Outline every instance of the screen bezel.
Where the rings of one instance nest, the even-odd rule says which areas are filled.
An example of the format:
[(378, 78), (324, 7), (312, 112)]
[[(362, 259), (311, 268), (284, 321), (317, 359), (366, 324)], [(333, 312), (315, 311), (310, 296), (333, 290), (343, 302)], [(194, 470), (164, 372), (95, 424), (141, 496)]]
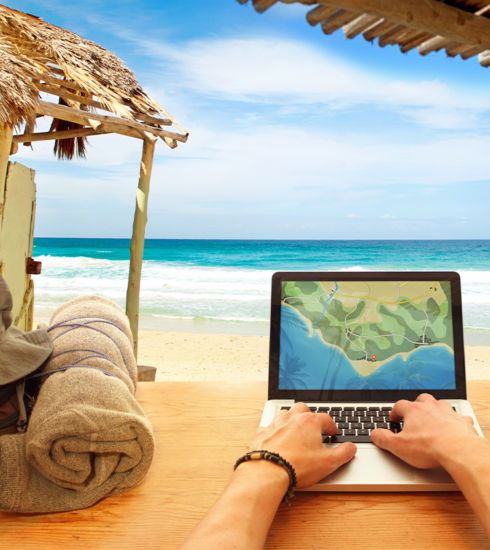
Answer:
[[(269, 382), (268, 399), (292, 399), (296, 401), (325, 402), (331, 401), (340, 402), (394, 402), (401, 399), (415, 400), (421, 393), (429, 393), (437, 399), (466, 399), (466, 387), (462, 309), (461, 289), (460, 276), (455, 272), (277, 272), (272, 277), (271, 310), (269, 368)], [(435, 281), (449, 281), (451, 286), (451, 293), (454, 347), (455, 375), (456, 388), (448, 390), (362, 390), (279, 389), (280, 326), (281, 318), (281, 295), (282, 283), (288, 281), (333, 281), (344, 281)]]

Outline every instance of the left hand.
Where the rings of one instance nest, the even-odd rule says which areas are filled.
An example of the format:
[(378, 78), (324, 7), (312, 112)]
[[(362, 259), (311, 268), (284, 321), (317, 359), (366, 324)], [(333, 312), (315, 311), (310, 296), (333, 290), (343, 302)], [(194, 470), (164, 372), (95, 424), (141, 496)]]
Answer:
[(322, 479), (353, 458), (358, 448), (352, 443), (344, 443), (333, 449), (328, 449), (323, 446), (322, 432), (334, 436), (337, 432), (336, 425), (330, 416), (324, 413), (312, 413), (305, 403), (297, 403), (288, 411), (280, 411), (269, 426), (265, 428), (259, 428), (250, 447), (250, 450), (266, 450), (278, 453), (294, 467), (296, 472), (298, 489), (309, 487)]

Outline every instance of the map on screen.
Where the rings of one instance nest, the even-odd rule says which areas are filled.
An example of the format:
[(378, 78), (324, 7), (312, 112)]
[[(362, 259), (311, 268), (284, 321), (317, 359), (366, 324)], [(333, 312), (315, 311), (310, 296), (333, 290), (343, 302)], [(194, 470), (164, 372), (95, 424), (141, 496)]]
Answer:
[(288, 281), (282, 283), (279, 389), (455, 389), (455, 372), (450, 281)]

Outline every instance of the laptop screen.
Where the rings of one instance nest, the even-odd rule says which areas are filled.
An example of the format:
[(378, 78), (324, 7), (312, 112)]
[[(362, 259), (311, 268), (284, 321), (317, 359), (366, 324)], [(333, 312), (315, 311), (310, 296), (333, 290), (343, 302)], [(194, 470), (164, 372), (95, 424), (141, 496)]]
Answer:
[[(278, 364), (278, 389), (300, 391), (321, 390), (329, 392), (356, 393), (374, 389), (378, 393), (417, 393), (456, 390), (457, 384), (455, 353), (454, 315), (455, 281), (445, 273), (442, 278), (417, 276), (391, 273), (390, 279), (380, 280), (379, 274), (363, 275), (361, 280), (352, 280), (352, 274), (316, 274), (317, 278), (300, 276), (295, 279), (292, 272), (280, 281), (280, 293)], [(460, 338), (462, 345), (462, 328)]]

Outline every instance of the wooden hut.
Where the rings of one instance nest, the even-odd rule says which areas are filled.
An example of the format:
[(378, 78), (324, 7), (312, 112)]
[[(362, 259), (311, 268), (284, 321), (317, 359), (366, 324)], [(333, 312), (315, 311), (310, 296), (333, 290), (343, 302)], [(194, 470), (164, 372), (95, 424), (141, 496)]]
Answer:
[[(30, 232), (25, 240), (24, 266), (32, 252), (32, 238), (35, 208), (34, 172), (9, 161), (9, 155), (15, 154), (20, 144), (29, 145), (38, 141), (53, 140), (55, 153), (61, 160), (85, 155), (85, 142), (88, 137), (114, 133), (142, 140), (143, 148), (130, 253), (131, 254), (126, 307), (137, 350), (139, 298), (148, 198), (155, 146), (159, 139), (172, 149), (187, 141), (188, 132), (141, 88), (131, 71), (114, 54), (95, 43), (66, 30), (47, 23), (36, 17), (0, 5), (0, 274), (8, 269), (7, 251), (19, 257), (19, 245), (15, 237), (24, 235), (25, 230), (16, 226), (9, 230), (7, 225), (20, 223), (18, 213), (23, 213)], [(19, 291), (14, 294), (14, 315), (17, 325), (28, 330), (32, 327), (33, 285), (29, 275), (36, 269), (31, 263), (27, 275), (5, 277), (14, 286), (20, 281)], [(8, 194), (9, 216), (5, 207), (8, 177), (28, 182), (28, 205), (19, 199), (12, 208), (13, 201)], [(35, 132), (36, 119), (40, 117), (52, 117), (52, 123), (49, 132)], [(40, 98), (40, 91), (55, 97), (53, 101), (45, 101)]]
[[(434, 51), (445, 50), (448, 56), (453, 57), (460, 55), (464, 60), (476, 56), (483, 67), (490, 67), (490, 0), (291, 0), (280, 0), (284, 4), (300, 3), (311, 7), (306, 16), (308, 23), (313, 26), (320, 24), (324, 33), (329, 35), (342, 28), (346, 38), (353, 38), (361, 34), (368, 41), (378, 40), (379, 46), (398, 45), (403, 54), (416, 48), (422, 56)], [(260, 14), (276, 4), (279, 0), (251, 0), (254, 7)], [(249, 0), (237, 0), (242, 4), (246, 4)]]

